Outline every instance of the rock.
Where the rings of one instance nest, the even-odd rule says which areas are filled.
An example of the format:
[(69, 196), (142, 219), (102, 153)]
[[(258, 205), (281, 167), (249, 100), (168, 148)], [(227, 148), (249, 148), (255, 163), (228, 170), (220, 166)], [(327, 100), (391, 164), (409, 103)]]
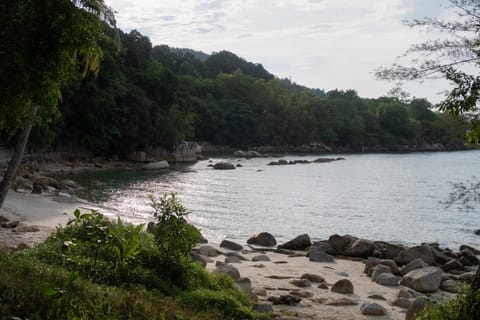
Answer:
[(384, 286), (398, 286), (402, 278), (388, 273), (383, 273), (378, 276), (375, 281), (377, 283)]
[(256, 304), (254, 308), (255, 311), (259, 313), (270, 313), (274, 312), (274, 310), (271, 304), (266, 303), (262, 303), (260, 304)]
[(77, 189), (81, 186), (79, 184), (72, 180), (66, 179), (59, 181), (59, 188), (63, 190), (76, 189)]
[(418, 258), (422, 259), (426, 264), (430, 265), (434, 264), (435, 260), (431, 250), (430, 246), (426, 245), (422, 245), (420, 246), (414, 247), (401, 251), (395, 259), (396, 263), (400, 265), (405, 265)]
[(42, 194), (43, 190), (40, 184), (34, 183), (33, 186), (33, 188), (31, 192), (33, 194)]
[(320, 283), (317, 288), (322, 289), (326, 289), (328, 290), (329, 288), (327, 284), (325, 283)]
[(309, 248), (308, 256), (310, 261), (315, 262), (323, 262), (330, 263), (334, 262), (334, 257), (322, 251), (319, 247), (313, 246)]
[(461, 264), (467, 265), (469, 265), (462, 262), (463, 261), (466, 259), (469, 263), (470, 261), (470, 265), (478, 265), (480, 264), (480, 260), (476, 257), (476, 253), (472, 250), (468, 248), (465, 248), (461, 250), (461, 257), (465, 259), (461, 260), (458, 260), (463, 263)]
[(266, 255), (260, 255), (252, 257), (252, 261), (256, 262), (257, 261), (271, 261), (271, 259)]
[(239, 251), (243, 249), (243, 246), (232, 241), (227, 240), (223, 240), (220, 245), (220, 247), (231, 250), (235, 251)]
[(241, 164), (236, 164), (236, 167), (239, 168), (243, 167), (243, 165)]
[(295, 280), (291, 280), (289, 283), (302, 288), (309, 287), (311, 286), (311, 282), (307, 279), (293, 279)]
[(402, 246), (381, 241), (377, 241), (375, 242), (374, 243), (374, 251), (373, 255), (378, 258), (385, 259), (389, 259), (391, 260), (398, 256), (398, 254), (402, 251), (406, 249), (406, 248)]
[(34, 187), (34, 183), (31, 181), (27, 179), (20, 177), (16, 177), (12, 185), (12, 189), (16, 191), (17, 192), (25, 193), (29, 193), (33, 191)]
[(267, 300), (271, 302), (275, 305), (280, 305), (280, 304), (293, 306), (297, 304), (301, 301), (301, 298), (296, 297), (292, 295), (282, 295), (279, 297), (269, 297)]
[(248, 278), (240, 278), (240, 279), (236, 281), (236, 283), (241, 290), (246, 293), (252, 296), (253, 296), (252, 283), (250, 279)]
[(220, 266), (213, 270), (212, 272), (217, 273), (222, 273), (226, 274), (236, 281), (238, 281), (240, 278), (240, 274), (238, 270), (238, 269), (233, 266), (229, 265), (224, 265), (226, 266)]
[(404, 309), (408, 309), (410, 306), (412, 302), (412, 301), (407, 298), (403, 297), (399, 298), (398, 298), (392, 302), (392, 305), (397, 306)]
[(303, 299), (308, 298), (310, 298), (314, 296), (314, 293), (309, 291), (295, 290), (291, 290), (289, 293), (294, 296), (299, 297)]
[(404, 288), (400, 289), (397, 295), (398, 298), (413, 298), (414, 296), (414, 294), (410, 291), (406, 289), (402, 289)]
[(318, 241), (314, 243), (313, 243), (311, 247), (311, 248), (315, 247), (315, 249), (321, 251), (330, 255), (335, 255), (336, 253), (328, 241)]
[(167, 169), (170, 167), (168, 161), (164, 160), (160, 161), (159, 161), (146, 164), (142, 167), (145, 170), (162, 170)]
[(372, 316), (384, 316), (386, 313), (386, 309), (382, 306), (376, 303), (366, 302), (360, 307), (361, 312), (363, 315)]
[(59, 183), (53, 178), (45, 176), (39, 175), (34, 175), (32, 178), (33, 183), (35, 183), (39, 184), (43, 187), (52, 187), (56, 189), (60, 188), (59, 187)]
[(347, 250), (345, 255), (352, 257), (357, 257), (368, 258), (368, 257), (373, 255), (374, 250), (374, 246), (373, 242), (367, 240), (361, 239), (357, 239), (359, 240), (355, 240)]
[(267, 292), (265, 288), (257, 287), (256, 287), (252, 289), (253, 294), (255, 294), (257, 296), (266, 296), (267, 294)]
[(466, 245), (461, 245), (459, 249), (461, 250), (459, 251), (464, 251), (466, 249), (470, 250), (473, 254), (478, 255), (480, 255), (480, 250), (478, 250), (470, 246)]
[(207, 261), (204, 256), (201, 255), (193, 251), (190, 252), (190, 257), (192, 261), (197, 262), (203, 267), (206, 267), (207, 263)]
[(390, 267), (392, 273), (396, 275), (400, 275), (400, 271), (398, 266), (397, 265), (394, 260), (385, 259), (381, 259), (373, 257), (369, 257), (366, 261), (365, 263), (365, 267), (364, 272), (369, 276), (371, 276), (375, 267), (380, 264), (383, 265)]
[(382, 300), (386, 301), (387, 300), (383, 295), (375, 293), (371, 294), (367, 297), (370, 299), (378, 300)]
[(236, 168), (234, 164), (227, 162), (217, 162), (213, 167), (214, 169), (219, 170), (232, 170)]
[(248, 245), (249, 244), (267, 247), (271, 247), (276, 246), (277, 242), (274, 236), (271, 234), (267, 232), (262, 232), (255, 236), (254, 236), (247, 240)]
[(453, 270), (464, 270), (464, 266), (457, 260), (455, 259), (453, 259), (441, 267), (444, 272), (449, 272)]
[(403, 281), (405, 285), (419, 292), (433, 292), (439, 289), (441, 283), (442, 277), (442, 270), (437, 267), (425, 267), (427, 268), (417, 269), (410, 272), (404, 276)]
[(283, 244), (278, 246), (278, 248), (282, 249), (293, 250), (304, 250), (309, 247), (311, 246), (311, 244), (310, 237), (306, 234), (302, 234), (291, 240)]
[(15, 231), (19, 233), (23, 233), (36, 232), (40, 231), (39, 227), (35, 225), (31, 225), (20, 223), (15, 227)]
[(223, 267), (228, 265), (227, 263), (217, 260), (215, 263), (215, 267)]
[(337, 254), (344, 254), (345, 251), (350, 244), (351, 244), (352, 240), (351, 238), (344, 236), (343, 237), (337, 234), (333, 234), (335, 235), (330, 236), (328, 240), (329, 243), (333, 249), (336, 253)]
[(447, 256), (442, 252), (436, 249), (437, 248), (432, 248), (432, 253), (434, 257), (436, 263), (440, 265), (443, 265), (447, 263), (453, 259)]
[(344, 294), (353, 294), (354, 290), (353, 285), (348, 279), (343, 279), (338, 281), (332, 286), (331, 291), (334, 292)]
[(418, 297), (420, 298), (416, 298), (410, 305), (407, 311), (406, 315), (405, 320), (414, 320), (417, 313), (422, 310), (426, 307), (426, 299), (422, 297)]
[(468, 273), (464, 273), (459, 276), (458, 280), (463, 281), (469, 283), (471, 283), (473, 280), (475, 276), (475, 272), (466, 272)]
[(217, 257), (219, 253), (218, 250), (213, 247), (208, 245), (203, 245), (205, 246), (200, 246), (198, 250), (198, 253), (206, 257)]
[(323, 283), (325, 282), (325, 278), (322, 277), (322, 276), (314, 274), (306, 273), (301, 276), (301, 279), (306, 279), (310, 281), (310, 282), (317, 283)]
[(358, 305), (358, 303), (350, 299), (346, 298), (342, 298), (338, 299), (327, 300), (324, 305), (339, 306), (345, 306)]
[(346, 272), (342, 271), (340, 272), (336, 272), (337, 275), (344, 277), (348, 277), (350, 275)]
[(226, 257), (225, 259), (225, 263), (242, 263), (242, 261), (239, 257), (235, 256), (229, 256), (231, 257)]
[(458, 291), (458, 282), (454, 280), (446, 280), (441, 283), (440, 288), (441, 290), (452, 293), (457, 293)]
[(312, 162), (317, 163), (327, 163), (332, 162), (337, 160), (334, 158), (319, 158), (315, 160)]
[(295, 251), (279, 248), (278, 248), (273, 251), (273, 252), (277, 253), (291, 256), (292, 255), (296, 254), (296, 252)]
[(385, 273), (390, 274), (392, 274), (391, 268), (388, 266), (383, 265), (379, 264), (374, 269), (371, 277), (372, 279), (372, 281), (376, 282), (376, 280), (380, 275)]
[(480, 236), (480, 229), (478, 229), (474, 231), (474, 234)]
[(229, 257), (233, 257), (237, 258), (242, 261), (248, 261), (248, 259), (244, 257), (244, 256), (237, 252), (227, 252), (222, 254), (226, 255), (225, 256)]
[(204, 235), (200, 233), (198, 241), (199, 244), (204, 244), (208, 243), (208, 240), (203, 236)]
[(414, 270), (426, 267), (427, 265), (422, 259), (418, 258), (413, 260), (412, 261), (400, 269), (400, 272), (402, 276)]

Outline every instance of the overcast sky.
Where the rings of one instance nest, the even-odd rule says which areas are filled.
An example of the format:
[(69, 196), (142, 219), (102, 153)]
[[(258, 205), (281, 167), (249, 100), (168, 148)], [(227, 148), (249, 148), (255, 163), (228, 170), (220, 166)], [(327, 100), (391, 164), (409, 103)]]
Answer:
[[(199, 50), (209, 53), (224, 50), (231, 51), (249, 61), (260, 63), (270, 72), (281, 78), (289, 78), (299, 84), (322, 89), (356, 89), (361, 97), (378, 97), (384, 94), (396, 84), (376, 80), (372, 71), (380, 66), (388, 66), (412, 44), (420, 42), (432, 36), (402, 25), (403, 20), (427, 16), (438, 17), (448, 15), (447, 0), (255, 0), (106, 0), (115, 11), (119, 27), (126, 32), (135, 29), (150, 37), (152, 43)], [(439, 93), (449, 87), (445, 81), (423, 83), (413, 83), (403, 87), (415, 96), (428, 98), (431, 102), (438, 102), (442, 97)]]

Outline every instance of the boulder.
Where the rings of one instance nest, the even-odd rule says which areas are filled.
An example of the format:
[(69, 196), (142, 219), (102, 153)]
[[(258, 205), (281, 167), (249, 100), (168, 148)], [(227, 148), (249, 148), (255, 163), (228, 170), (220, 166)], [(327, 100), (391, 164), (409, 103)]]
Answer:
[(461, 245), (459, 249), (461, 250), (459, 251), (462, 251), (466, 249), (470, 250), (473, 254), (478, 255), (480, 255), (480, 250), (477, 249), (467, 245)]
[(167, 169), (170, 167), (168, 161), (164, 160), (160, 161), (159, 161), (146, 164), (142, 167), (145, 170), (162, 170)]
[(232, 170), (236, 168), (234, 164), (227, 162), (217, 162), (213, 167), (214, 169), (219, 170)]
[(453, 270), (460, 270), (460, 271), (464, 270), (464, 266), (457, 260), (455, 259), (453, 259), (441, 267), (444, 272), (449, 272)]
[(311, 248), (315, 247), (318, 250), (323, 251), (323, 252), (331, 255), (335, 255), (336, 253), (335, 251), (328, 241), (324, 240), (322, 241), (318, 241), (312, 244)]
[(371, 276), (372, 280), (376, 282), (377, 277), (384, 273), (391, 274), (392, 274), (391, 268), (389, 266), (381, 265), (383, 264), (378, 264), (373, 270), (373, 272)]
[(313, 246), (309, 249), (308, 256), (310, 261), (315, 262), (323, 262), (330, 263), (334, 262), (334, 257), (322, 251), (317, 247)]
[(478, 229), (474, 231), (474, 234), (480, 236), (480, 229)]
[(205, 245), (204, 246), (200, 246), (198, 250), (198, 253), (206, 257), (214, 257), (218, 256), (219, 253), (217, 249), (211, 246)]
[(382, 241), (377, 241), (373, 243), (374, 245), (374, 251), (373, 255), (378, 258), (385, 259), (393, 259), (398, 256), (398, 254), (402, 251), (406, 249), (406, 248), (400, 245), (398, 245)]
[(347, 279), (343, 279), (338, 281), (332, 286), (331, 291), (334, 292), (342, 294), (353, 294), (354, 290), (353, 284)]
[(400, 275), (400, 271), (398, 266), (397, 265), (394, 260), (385, 259), (381, 259), (373, 257), (369, 257), (366, 261), (365, 263), (365, 267), (364, 272), (365, 273), (369, 276), (371, 276), (375, 267), (380, 264), (383, 265), (390, 267), (392, 273), (396, 275)]
[(193, 251), (191, 251), (190, 254), (190, 259), (195, 262), (198, 262), (202, 267), (206, 267), (207, 263), (207, 261), (205, 257)]
[(265, 288), (259, 287), (254, 287), (252, 290), (253, 294), (255, 294), (257, 296), (266, 296), (267, 294), (267, 292)]
[(267, 232), (262, 232), (255, 236), (254, 236), (247, 240), (248, 245), (249, 244), (267, 247), (271, 247), (276, 246), (277, 242), (274, 236), (271, 234)]
[(419, 292), (425, 293), (428, 292), (433, 292), (439, 289), (441, 283), (442, 277), (442, 270), (437, 267), (424, 267), (426, 268), (417, 269), (410, 272), (404, 276), (403, 281), (404, 285)]
[(378, 275), (375, 280), (375, 282), (381, 285), (386, 286), (398, 286), (402, 278), (388, 273), (384, 273), (379, 275)]
[(305, 287), (309, 287), (311, 286), (311, 282), (307, 279), (294, 279), (289, 282), (289, 283), (298, 287), (305, 288)]
[(329, 243), (333, 249), (334, 251), (335, 249), (336, 254), (344, 254), (347, 248), (352, 242), (352, 237), (348, 236), (341, 236), (337, 234), (333, 234), (335, 235), (330, 236), (328, 240)]
[(21, 177), (16, 177), (12, 185), (12, 189), (16, 191), (16, 192), (27, 193), (31, 193), (34, 189), (34, 183), (31, 181), (25, 178)]
[(232, 241), (227, 240), (223, 240), (220, 245), (220, 247), (235, 251), (239, 251), (243, 249), (243, 246), (239, 244)]
[(435, 261), (431, 248), (427, 245), (421, 245), (404, 250), (399, 253), (395, 260), (398, 265), (405, 265), (418, 258), (422, 259), (425, 263), (429, 265), (433, 265)]
[(241, 290), (251, 296), (253, 296), (252, 283), (252, 281), (248, 278), (241, 278), (237, 280), (236, 283)]
[(440, 288), (441, 290), (452, 293), (457, 293), (458, 291), (458, 282), (454, 280), (449, 280), (451, 279), (447, 280), (446, 280), (441, 283)]
[(408, 309), (410, 306), (412, 302), (410, 299), (403, 297), (402, 297), (395, 299), (392, 303), (392, 305), (397, 306), (404, 309)]
[(414, 270), (426, 267), (427, 265), (422, 259), (418, 258), (413, 260), (412, 261), (400, 269), (400, 272), (402, 276)]
[(384, 316), (386, 313), (386, 309), (382, 306), (376, 303), (366, 302), (364, 303), (363, 303), (360, 309), (362, 314), (364, 315), (371, 316)]
[(374, 245), (372, 241), (361, 239), (359, 239), (354, 241), (351, 245), (346, 251), (346, 255), (352, 257), (357, 257), (368, 258), (368, 257), (373, 255), (374, 251)]
[(294, 295), (280, 295), (280, 297), (276, 297), (272, 296), (267, 299), (267, 300), (271, 302), (275, 305), (288, 305), (293, 306), (297, 304), (301, 301), (301, 298), (293, 296)]
[(233, 280), (238, 281), (240, 278), (240, 274), (238, 270), (238, 269), (231, 265), (226, 265), (222, 266), (219, 266), (211, 272), (216, 273), (221, 273), (226, 274), (232, 278)]
[(306, 273), (301, 276), (301, 279), (306, 279), (310, 281), (310, 282), (317, 283), (321, 283), (325, 282), (325, 278), (322, 277), (322, 276), (314, 274)]
[(33, 183), (33, 188), (31, 192), (33, 194), (42, 194), (43, 191), (42, 186), (36, 183), (34, 185)]
[(33, 183), (36, 183), (46, 188), (47, 187), (52, 187), (56, 189), (60, 188), (59, 187), (59, 185), (58, 181), (53, 178), (45, 176), (39, 175), (34, 175), (32, 178)]
[(271, 259), (266, 255), (260, 255), (252, 257), (252, 261), (254, 262), (261, 261), (271, 261)]
[[(480, 260), (476, 257), (476, 253), (472, 250), (468, 248), (465, 248), (461, 250), (460, 255), (461, 253), (461, 258), (465, 258), (461, 260), (458, 261), (465, 261), (465, 260), (469, 262), (471, 266), (480, 264)], [(462, 262), (465, 265), (469, 265), (467, 264), (466, 264)]]
[(232, 257), (226, 257), (225, 259), (225, 263), (231, 263), (235, 264), (238, 263), (242, 263), (242, 261), (239, 257), (235, 256), (230, 256)]
[(278, 248), (282, 249), (293, 250), (304, 250), (309, 247), (311, 246), (311, 242), (310, 238), (308, 234), (302, 234), (287, 242), (283, 244), (278, 246)]

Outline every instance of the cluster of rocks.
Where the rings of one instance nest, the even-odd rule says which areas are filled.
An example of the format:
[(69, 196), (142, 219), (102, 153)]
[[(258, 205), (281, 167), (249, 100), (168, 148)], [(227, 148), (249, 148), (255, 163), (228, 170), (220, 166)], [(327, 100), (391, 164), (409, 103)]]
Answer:
[[(463, 245), (457, 253), (432, 242), (413, 247), (406, 247), (402, 245), (386, 242), (361, 239), (348, 235), (332, 235), (327, 240), (312, 242), (308, 234), (303, 234), (277, 246), (277, 242), (274, 236), (265, 231), (247, 240), (248, 250), (241, 245), (225, 239), (219, 246), (226, 251), (221, 251), (211, 246), (205, 245), (198, 247), (192, 254), (196, 255), (195, 260), (200, 261), (205, 266), (210, 259), (219, 255), (225, 255), (225, 262), (217, 261), (213, 272), (225, 273), (234, 279), (240, 288), (255, 297), (268, 295), (264, 289), (253, 288), (250, 280), (241, 276), (237, 268), (232, 265), (246, 261), (259, 262), (270, 261), (270, 257), (264, 253), (270, 251), (291, 257), (306, 256), (312, 262), (333, 263), (336, 258), (363, 261), (365, 265), (364, 271), (370, 279), (381, 286), (398, 287), (399, 291), (395, 300), (387, 302), (391, 305), (404, 309), (406, 314), (406, 319), (413, 319), (413, 315), (428, 304), (440, 302), (444, 298), (440, 291), (456, 294), (460, 283), (472, 283), (480, 263), (478, 256), (480, 252), (474, 248)], [(318, 302), (333, 306), (360, 305), (360, 311), (363, 315), (376, 316), (387, 315), (387, 310), (382, 305), (371, 301), (360, 302), (347, 295), (354, 294), (354, 287), (351, 281), (345, 278), (328, 285), (322, 276), (314, 274), (304, 274), (299, 278), (272, 275), (271, 278), (288, 280), (291, 285), (300, 288), (316, 287), (347, 296), (339, 299), (327, 299)], [(313, 300), (311, 291), (290, 290), (289, 294), (267, 297), (265, 301), (275, 305), (294, 306), (306, 298)], [(267, 303), (260, 303), (257, 307), (259, 311), (272, 312), (272, 307)], [(372, 300), (387, 300), (380, 294), (371, 294), (368, 298)], [(253, 252), (261, 252), (248, 260), (245, 255)], [(261, 263), (253, 266), (260, 268), (266, 267)], [(336, 273), (347, 278), (348, 274)], [(287, 263), (278, 260), (276, 263)]]
[(259, 152), (251, 150), (247, 151), (238, 150), (234, 152), (234, 156), (238, 158), (248, 158), (246, 159), (252, 158), (263, 157), (267, 156), (267, 155), (259, 153)]
[(281, 159), (277, 161), (273, 161), (267, 164), (268, 166), (287, 165), (305, 164), (318, 163), (325, 163), (342, 160), (345, 160), (345, 158), (337, 157), (339, 158), (319, 158), (315, 160), (311, 161), (303, 159), (299, 160), (290, 160), (290, 161), (283, 159)]
[(12, 184), (12, 189), (20, 193), (29, 193), (40, 194), (44, 192), (65, 191), (76, 189), (80, 187), (75, 181), (69, 179), (57, 180), (55, 178), (43, 175), (37, 174), (26, 173), (16, 177)]

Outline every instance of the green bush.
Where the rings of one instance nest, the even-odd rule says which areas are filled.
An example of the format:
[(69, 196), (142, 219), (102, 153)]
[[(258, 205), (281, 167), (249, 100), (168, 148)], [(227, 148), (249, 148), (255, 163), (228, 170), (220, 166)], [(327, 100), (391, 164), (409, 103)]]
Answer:
[(460, 291), (458, 295), (451, 301), (427, 308), (418, 313), (415, 317), (416, 320), (476, 320), (480, 319), (480, 289), (475, 292), (470, 289), (470, 287), (465, 286)]

